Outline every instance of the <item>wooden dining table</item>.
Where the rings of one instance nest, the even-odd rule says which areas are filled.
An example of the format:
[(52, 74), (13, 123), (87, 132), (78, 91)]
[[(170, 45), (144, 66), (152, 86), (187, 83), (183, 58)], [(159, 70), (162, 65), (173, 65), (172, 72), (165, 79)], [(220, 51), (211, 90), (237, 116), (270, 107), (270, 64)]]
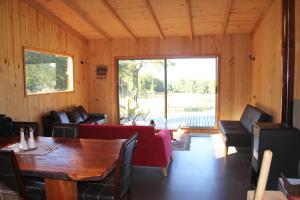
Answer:
[[(60, 146), (52, 151), (44, 155), (16, 154), (17, 160), (22, 174), (28, 176), (45, 178), (45, 182), (46, 196), (47, 200), (58, 199), (62, 200), (66, 199), (71, 200), (77, 199), (77, 182), (82, 181), (101, 181), (106, 175), (112, 171), (116, 164), (121, 146), (125, 140), (123, 139), (110, 140), (90, 139), (70, 139), (46, 137), (37, 137), (36, 142), (37, 146), (41, 145)], [(5, 145), (1, 145), (2, 147), (15, 142), (18, 142), (16, 138), (15, 139), (7, 140)]]

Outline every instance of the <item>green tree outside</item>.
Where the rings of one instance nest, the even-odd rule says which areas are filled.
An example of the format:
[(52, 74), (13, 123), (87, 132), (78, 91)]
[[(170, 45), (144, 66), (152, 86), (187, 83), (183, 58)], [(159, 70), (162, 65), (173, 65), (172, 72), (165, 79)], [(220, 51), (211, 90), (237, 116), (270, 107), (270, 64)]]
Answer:
[(52, 91), (64, 91), (68, 90), (69, 85), (68, 84), (69, 78), (67, 73), (68, 61), (68, 57), (64, 56), (59, 56), (57, 55), (38, 52), (35, 51), (25, 50), (25, 54), (26, 86), (26, 90), (30, 93), (37, 93), (45, 91), (47, 92)]

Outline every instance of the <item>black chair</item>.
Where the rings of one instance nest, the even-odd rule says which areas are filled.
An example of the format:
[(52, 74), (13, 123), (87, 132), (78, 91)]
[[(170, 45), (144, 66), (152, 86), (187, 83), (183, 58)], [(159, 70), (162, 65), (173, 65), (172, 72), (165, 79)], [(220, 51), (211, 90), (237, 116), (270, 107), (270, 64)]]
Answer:
[(78, 185), (78, 199), (81, 200), (118, 200), (122, 199), (126, 197), (126, 195), (129, 200), (131, 197), (130, 193), (131, 173), (132, 163), (133, 151), (135, 147), (137, 136), (137, 133), (125, 141), (122, 145), (117, 162), (115, 170), (106, 177), (103, 181), (99, 182), (80, 182)]
[(76, 124), (71, 124), (55, 123), (53, 126), (52, 133), (52, 137), (57, 137), (68, 138), (77, 139), (79, 135), (78, 132), (78, 125)]
[(0, 169), (0, 199), (20, 199), (37, 200), (41, 200), (46, 199), (45, 194), (44, 183), (38, 182), (24, 182), (19, 169), (19, 168), (14, 151), (4, 150), (0, 150), (0, 164), (1, 162)]
[(25, 133), (25, 134), (29, 135), (29, 131), (31, 127), (33, 130), (34, 136), (38, 136), (39, 135), (38, 126), (39, 126), (38, 122), (25, 122), (13, 121), (13, 131), (15, 135), (19, 135), (20, 133), (20, 129), (23, 128)]

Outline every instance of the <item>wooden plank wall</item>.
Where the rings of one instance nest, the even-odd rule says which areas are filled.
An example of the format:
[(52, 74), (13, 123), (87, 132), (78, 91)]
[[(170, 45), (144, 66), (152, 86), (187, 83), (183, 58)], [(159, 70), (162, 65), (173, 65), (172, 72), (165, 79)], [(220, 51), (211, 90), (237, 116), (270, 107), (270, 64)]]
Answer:
[[(80, 104), (87, 106), (87, 80), (87, 66), (79, 64), (81, 60), (85, 60), (86, 56), (86, 41), (80, 39), (53, 22), (49, 18), (20, 0), (0, 0), (0, 22), (1, 26), (0, 37), (0, 89), (1, 93), (0, 98), (0, 113), (6, 114), (15, 120), (34, 121), (39, 121), (42, 114), (46, 113), (53, 109), (57, 110)], [(24, 90), (23, 67), (22, 61), (23, 57), (22, 52), (22, 46), (41, 49), (51, 51), (70, 54), (74, 56), (74, 81), (75, 91), (67, 93), (48, 94), (29, 96), (24, 96)]]
[(281, 0), (274, 0), (272, 5), (267, 14), (253, 36), (252, 43), (252, 54), (255, 55), (255, 61), (252, 62), (252, 90), (251, 103), (256, 106), (260, 108), (273, 116), (275, 122), (281, 122), (281, 101), (282, 62), (282, 4)]
[[(122, 56), (151, 57), (166, 55), (196, 55), (219, 54), (221, 58), (220, 71), (220, 77), (219, 79), (221, 88), (219, 88), (220, 98), (220, 119), (239, 119), (243, 110), (248, 102), (250, 104), (251, 86), (251, 70), (248, 59), (248, 55), (250, 44), (249, 34), (240, 34), (238, 35), (227, 35), (223, 38), (220, 36), (209, 36), (195, 37), (192, 41), (188, 38), (184, 37), (180, 37), (168, 38), (163, 41), (157, 38), (139, 39), (136, 43), (130, 39), (115, 39), (110, 42), (102, 40), (89, 40), (88, 45), (88, 58), (89, 62), (88, 73), (89, 80), (88, 99), (89, 109), (95, 112), (103, 112), (108, 113), (109, 121), (113, 123), (117, 123), (117, 70), (114, 58)], [(100, 64), (109, 65), (109, 70), (107, 79), (97, 79), (95, 74), (96, 68)]]

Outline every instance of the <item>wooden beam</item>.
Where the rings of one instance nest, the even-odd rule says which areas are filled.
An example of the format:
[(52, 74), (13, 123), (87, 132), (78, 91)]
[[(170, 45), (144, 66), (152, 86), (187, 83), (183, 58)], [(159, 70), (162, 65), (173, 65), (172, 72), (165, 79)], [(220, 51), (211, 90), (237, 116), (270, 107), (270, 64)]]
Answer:
[(187, 21), (189, 28), (189, 32), (190, 38), (192, 41), (193, 37), (193, 27), (192, 22), (191, 9), (190, 0), (185, 0), (185, 4), (187, 16)]
[(157, 28), (159, 32), (160, 36), (160, 37), (163, 41), (165, 39), (165, 35), (164, 34), (157, 18), (155, 14), (152, 6), (149, 0), (145, 0), (146, 6), (150, 13)]
[(111, 37), (95, 23), (78, 5), (74, 0), (63, 0), (64, 3), (75, 12), (89, 25), (93, 28), (106, 39), (109, 40), (111, 40)]
[(133, 32), (130, 29), (125, 22), (115, 10), (108, 2), (107, 0), (100, 0), (103, 4), (109, 11), (112, 15), (124, 28), (129, 34), (133, 40), (137, 41), (137, 39)]
[(227, 0), (226, 8), (225, 13), (224, 20), (221, 32), (221, 34), (223, 37), (225, 33), (226, 33), (228, 25), (229, 18), (231, 11), (233, 3), (233, 0)]
[(54, 15), (45, 8), (38, 3), (34, 0), (22, 0), (30, 6), (46, 16), (61, 27), (65, 29), (78, 37), (82, 40), (86, 42), (87, 42), (87, 38), (85, 37), (77, 31), (75, 30), (70, 26), (61, 20), (61, 19)]
[(256, 31), (261, 23), (268, 12), (274, 1), (275, 0), (268, 0), (263, 10), (255, 24), (250, 34), (252, 37)]

